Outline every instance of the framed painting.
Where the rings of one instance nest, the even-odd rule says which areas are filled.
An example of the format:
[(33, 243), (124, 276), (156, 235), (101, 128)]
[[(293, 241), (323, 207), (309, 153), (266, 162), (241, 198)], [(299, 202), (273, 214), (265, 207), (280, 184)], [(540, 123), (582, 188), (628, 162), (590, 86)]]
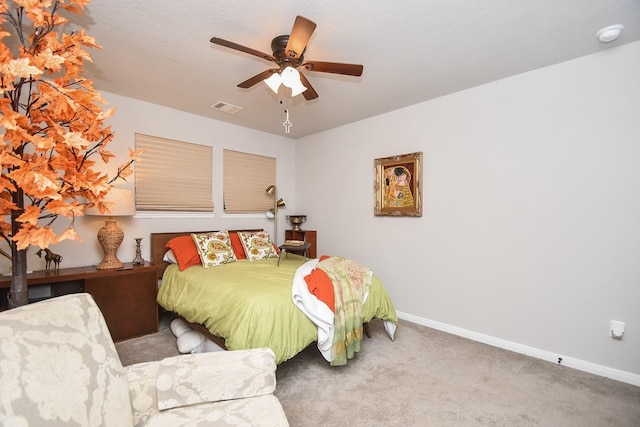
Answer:
[(374, 163), (375, 173), (375, 181), (374, 185), (375, 197), (374, 215), (379, 216), (385, 215), (396, 216), (422, 216), (422, 152), (405, 154), (375, 159)]

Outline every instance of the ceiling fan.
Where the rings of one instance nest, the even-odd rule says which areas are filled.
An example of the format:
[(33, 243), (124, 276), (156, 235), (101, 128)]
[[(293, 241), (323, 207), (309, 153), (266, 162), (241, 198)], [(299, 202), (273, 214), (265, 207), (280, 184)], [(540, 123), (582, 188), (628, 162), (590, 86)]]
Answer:
[(307, 44), (316, 27), (315, 23), (301, 16), (297, 16), (290, 35), (283, 35), (275, 37), (271, 42), (271, 46), (273, 54), (269, 54), (256, 50), (225, 40), (215, 37), (211, 38), (209, 42), (250, 54), (276, 63), (278, 67), (266, 70), (238, 84), (239, 88), (249, 88), (262, 81), (268, 84), (277, 94), (280, 83), (291, 88), (293, 96), (302, 93), (306, 100), (316, 99), (318, 95), (304, 75), (297, 70), (300, 66), (308, 71), (321, 72), (356, 76), (360, 76), (363, 71), (363, 65), (318, 61), (304, 61), (304, 55)]

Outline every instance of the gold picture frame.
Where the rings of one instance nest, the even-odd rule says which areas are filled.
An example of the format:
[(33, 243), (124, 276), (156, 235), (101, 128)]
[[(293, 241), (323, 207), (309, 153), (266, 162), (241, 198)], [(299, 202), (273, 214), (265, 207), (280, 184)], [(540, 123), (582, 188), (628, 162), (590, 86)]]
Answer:
[(374, 189), (375, 193), (374, 215), (379, 216), (422, 216), (422, 152), (411, 153), (375, 159), (374, 163), (375, 175)]

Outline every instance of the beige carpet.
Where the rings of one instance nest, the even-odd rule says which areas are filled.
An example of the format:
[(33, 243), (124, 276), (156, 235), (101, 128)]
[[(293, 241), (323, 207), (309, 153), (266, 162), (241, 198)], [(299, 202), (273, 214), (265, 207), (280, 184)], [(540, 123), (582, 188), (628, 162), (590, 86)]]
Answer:
[[(557, 426), (561, 427), (640, 426), (640, 388), (478, 343), (401, 320), (395, 343), (388, 339), (380, 321), (373, 321), (372, 326), (373, 338), (365, 340), (360, 353), (344, 367), (330, 367), (313, 345), (292, 359), (280, 365), (277, 372), (278, 383), (276, 393), (284, 408), (291, 426), (476, 426)], [(178, 354), (173, 336), (168, 328), (170, 320), (165, 314), (161, 320), (160, 333), (116, 344), (124, 365)]]

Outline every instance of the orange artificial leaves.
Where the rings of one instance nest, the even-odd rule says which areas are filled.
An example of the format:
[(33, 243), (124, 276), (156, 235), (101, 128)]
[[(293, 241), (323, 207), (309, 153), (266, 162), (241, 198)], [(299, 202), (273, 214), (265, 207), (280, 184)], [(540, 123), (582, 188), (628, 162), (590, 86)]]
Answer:
[[(105, 123), (114, 113), (114, 108), (104, 109), (106, 102), (94, 88), (91, 80), (82, 77), (84, 61), (92, 61), (87, 49), (99, 47), (93, 38), (81, 30), (64, 34), (59, 27), (68, 21), (65, 15), (72, 13), (82, 14), (89, 0), (0, 0), (0, 136), (2, 140), (0, 147), (0, 234), (14, 249), (21, 251), (33, 245), (43, 248), (66, 239), (80, 240), (73, 227), (75, 217), (83, 215), (84, 209), (100, 202), (106, 195), (115, 179), (128, 177), (132, 172), (131, 164), (138, 159), (141, 153), (130, 149), (129, 161), (119, 166), (114, 177), (110, 179), (106, 173), (94, 169), (97, 160), (106, 163), (115, 156), (105, 148), (113, 138), (113, 131)], [(52, 230), (51, 223), (60, 216), (68, 218), (70, 224), (58, 235)]]

